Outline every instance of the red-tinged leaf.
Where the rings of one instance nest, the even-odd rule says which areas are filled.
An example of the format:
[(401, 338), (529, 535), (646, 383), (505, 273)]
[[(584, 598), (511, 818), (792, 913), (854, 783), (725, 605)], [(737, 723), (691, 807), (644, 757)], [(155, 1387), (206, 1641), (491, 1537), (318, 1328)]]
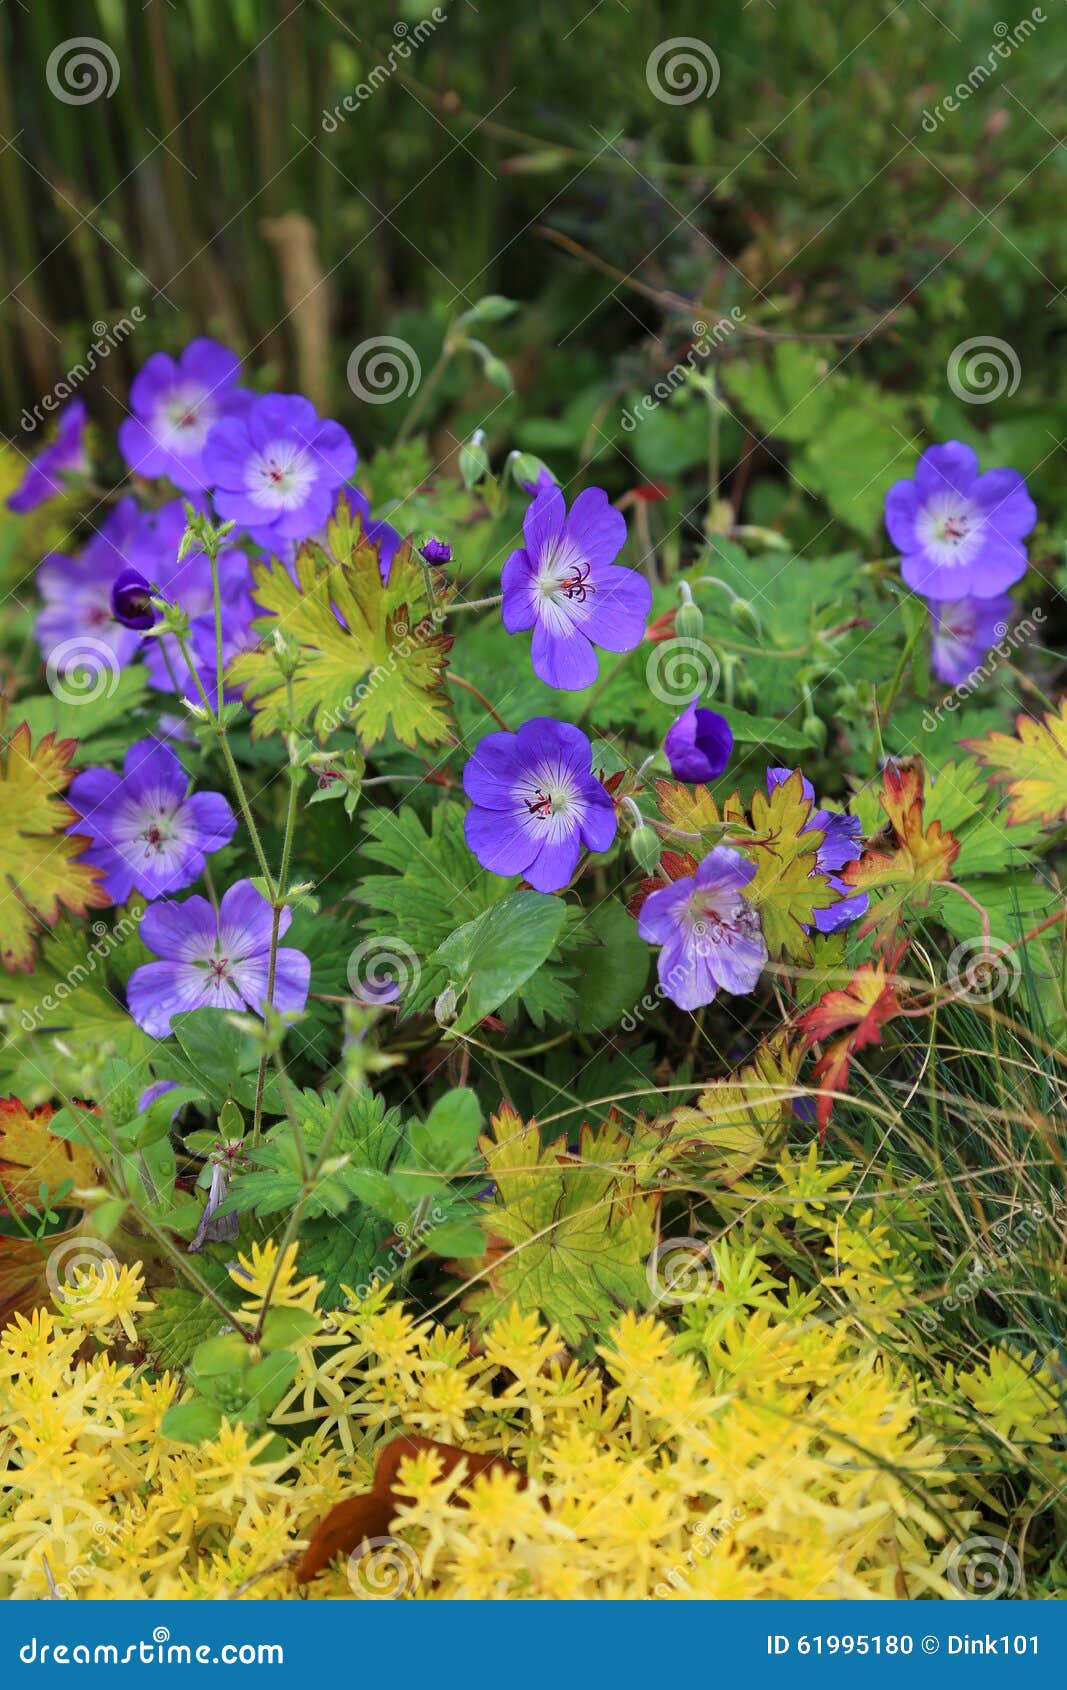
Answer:
[(63, 907), (78, 916), (111, 903), (97, 869), (79, 860), (88, 840), (65, 831), (78, 815), (62, 797), (72, 778), (71, 760), (78, 742), (70, 739), (57, 741), (54, 732), (44, 736), (33, 750), (29, 727), (23, 722), (0, 755), (0, 957), (7, 972), (32, 971), (35, 955), (35, 936), (41, 924), (54, 927)]
[(1067, 701), (1065, 697), (1057, 713), (1045, 713), (1042, 723), (1025, 714), (1017, 715), (1015, 736), (995, 732), (983, 738), (963, 742), (964, 748), (972, 752), (1004, 789), (1010, 801), (1007, 820), (1013, 824), (1035, 821), (1051, 826), (1067, 819)]
[(406, 1459), (433, 1452), (440, 1458), (442, 1476), (450, 1476), (461, 1463), (466, 1467), (454, 1500), (465, 1506), (463, 1491), (469, 1489), (476, 1478), (494, 1472), (514, 1474), (520, 1489), (525, 1489), (529, 1480), (504, 1457), (474, 1452), (414, 1434), (403, 1434), (391, 1440), (378, 1454), (372, 1490), (338, 1502), (318, 1523), (296, 1569), (297, 1581), (308, 1582), (340, 1555), (350, 1555), (366, 1540), (385, 1536), (397, 1511), (397, 1502), (409, 1495), (400, 1478), (400, 1466)]
[(674, 881), (694, 875), (698, 861), (688, 853), (665, 850), (661, 856), (659, 867), (661, 872), (655, 875), (642, 878), (627, 905), (627, 912), (636, 919), (640, 912), (646, 898), (653, 892), (663, 888), (665, 875), (668, 881)]
[(902, 1010), (894, 972), (907, 946), (899, 943), (891, 954), (859, 968), (845, 988), (830, 991), (800, 1017), (798, 1024), (809, 1044), (825, 1041), (837, 1032), (841, 1037), (826, 1045), (813, 1070), (813, 1077), (821, 1087), (817, 1107), (820, 1138), (824, 1137), (835, 1100), (834, 1094), (846, 1091), (852, 1058), (862, 1049), (881, 1042), (883, 1026)]
[(924, 827), (923, 777), (919, 765), (895, 766), (891, 764), (885, 767), (880, 804), (888, 819), (887, 826), (869, 841), (861, 859), (846, 866), (841, 876), (852, 891), (873, 894), (870, 910), (859, 929), (860, 936), (876, 931), (881, 946), (888, 942), (897, 928), (903, 905), (926, 906), (935, 883), (949, 878), (960, 848), (959, 841), (936, 820)]

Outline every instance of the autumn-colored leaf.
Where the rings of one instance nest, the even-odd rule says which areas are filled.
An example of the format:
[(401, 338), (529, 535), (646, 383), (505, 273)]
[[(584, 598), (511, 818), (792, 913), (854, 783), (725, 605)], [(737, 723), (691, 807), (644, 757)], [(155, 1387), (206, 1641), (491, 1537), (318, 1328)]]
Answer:
[(846, 866), (841, 877), (854, 892), (877, 893), (859, 930), (861, 936), (877, 931), (881, 944), (887, 942), (896, 930), (904, 903), (925, 908), (936, 882), (948, 879), (960, 848), (958, 840), (936, 820), (924, 826), (923, 772), (917, 764), (902, 766), (886, 764), (880, 804), (888, 819), (887, 826), (869, 841), (860, 859)]
[(827, 992), (817, 1004), (803, 1014), (798, 1023), (809, 1044), (826, 1041), (836, 1033), (843, 1034), (826, 1045), (813, 1070), (813, 1077), (821, 1086), (817, 1107), (820, 1137), (824, 1137), (837, 1093), (845, 1093), (852, 1059), (863, 1048), (880, 1043), (884, 1025), (902, 1010), (894, 973), (906, 946), (900, 943), (892, 953), (858, 968), (846, 987)]
[(1013, 824), (1037, 821), (1050, 826), (1067, 820), (1067, 700), (1065, 696), (1057, 713), (1046, 713), (1040, 723), (1024, 713), (1016, 718), (1016, 735), (994, 732), (983, 738), (963, 742), (964, 747), (975, 754), (999, 784), (1003, 785), (1009, 798), (1008, 821)]
[(820, 829), (809, 826), (813, 803), (803, 795), (803, 776), (796, 770), (767, 795), (757, 789), (752, 801), (751, 819), (754, 836), (749, 843), (738, 842), (756, 865), (756, 874), (744, 893), (760, 914), (765, 941), (771, 956), (802, 960), (810, 955), (808, 936), (816, 911), (833, 905), (838, 895), (817, 867), (817, 854), (826, 837)]
[(721, 827), (722, 817), (719, 809), (707, 786), (699, 784), (691, 787), (660, 778), (655, 784), (658, 808), (665, 821), (685, 832), (699, 833)]
[(664, 876), (669, 882), (692, 876), (698, 866), (697, 858), (686, 852), (664, 850), (661, 856), (658, 874), (643, 877), (627, 905), (627, 912), (636, 919), (646, 899), (651, 893), (664, 885)]
[(88, 840), (65, 832), (78, 815), (62, 797), (72, 778), (71, 762), (77, 741), (46, 734), (33, 750), (29, 728), (22, 723), (0, 755), (0, 952), (6, 971), (32, 970), (35, 953), (34, 937), (39, 924), (54, 926), (63, 908), (80, 915), (111, 902), (97, 869), (79, 860)]
[(477, 1478), (494, 1472), (514, 1475), (521, 1490), (527, 1488), (527, 1477), (505, 1458), (471, 1451), (418, 1435), (404, 1434), (391, 1439), (379, 1452), (372, 1489), (334, 1505), (315, 1528), (296, 1570), (297, 1582), (308, 1582), (340, 1555), (349, 1555), (365, 1541), (386, 1536), (397, 1511), (397, 1503), (408, 1495), (399, 1474), (403, 1461), (425, 1454), (435, 1454), (439, 1459), (442, 1476), (450, 1476), (462, 1463), (465, 1467), (453, 1499), (459, 1506), (466, 1506), (465, 1493)]
[(489, 1241), (485, 1258), (455, 1265), (463, 1275), (482, 1275), (467, 1302), (487, 1324), (517, 1304), (521, 1313), (538, 1312), (558, 1326), (565, 1342), (574, 1347), (602, 1326), (619, 1309), (648, 1303), (647, 1258), (654, 1245), (658, 1195), (640, 1189), (634, 1171), (635, 1143), (612, 1118), (595, 1130), (583, 1124), (576, 1155), (563, 1136), (542, 1148), (536, 1121), (526, 1122), (507, 1104), (491, 1119), (490, 1132), (479, 1140), (497, 1196), (496, 1204), (486, 1205), (479, 1217)]
[(311, 544), (303, 546), (294, 566), (296, 581), (281, 561), (254, 566), (255, 596), (262, 609), (275, 615), (279, 630), (300, 647), (301, 662), (289, 684), (282, 674), (268, 640), (261, 648), (239, 655), (228, 672), (254, 709), (253, 735), (259, 737), (283, 729), (292, 714), (299, 723), (310, 717), (320, 741), (340, 726), (352, 723), (365, 750), (379, 743), (390, 728), (404, 746), (443, 744), (451, 735), (449, 702), (442, 679), (452, 638), (442, 633), (429, 604), (423, 570), (405, 541), (393, 558), (387, 583), (382, 581), (377, 549), (339, 516), (328, 528), (329, 554)]
[(48, 1104), (30, 1110), (17, 1098), (0, 1099), (0, 1180), (8, 1203), (18, 1214), (24, 1214), (28, 1204), (40, 1206), (39, 1187), (43, 1184), (52, 1193), (68, 1180), (75, 1189), (95, 1185), (96, 1168), (89, 1148), (53, 1134), (47, 1125), (56, 1111)]

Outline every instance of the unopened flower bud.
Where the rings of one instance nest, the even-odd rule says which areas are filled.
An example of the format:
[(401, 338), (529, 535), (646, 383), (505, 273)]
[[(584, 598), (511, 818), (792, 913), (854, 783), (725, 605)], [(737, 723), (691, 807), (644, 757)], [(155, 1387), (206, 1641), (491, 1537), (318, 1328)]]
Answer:
[(151, 600), (151, 588), (149, 583), (136, 569), (126, 568), (117, 577), (112, 588), (111, 605), (113, 615), (124, 627), (139, 631), (150, 629), (156, 621), (156, 615)]
[(683, 602), (678, 608), (675, 614), (675, 631), (680, 637), (688, 639), (699, 639), (703, 633), (704, 619), (702, 611), (696, 603), (690, 599)]
[(741, 598), (736, 598), (731, 601), (730, 608), (730, 616), (735, 625), (742, 631), (756, 637), (760, 636), (761, 630), (758, 616), (753, 605), (748, 601)]
[(655, 831), (647, 822), (634, 829), (630, 837), (630, 849), (635, 861), (645, 874), (650, 875), (654, 873), (659, 864), (661, 855), (661, 843)]

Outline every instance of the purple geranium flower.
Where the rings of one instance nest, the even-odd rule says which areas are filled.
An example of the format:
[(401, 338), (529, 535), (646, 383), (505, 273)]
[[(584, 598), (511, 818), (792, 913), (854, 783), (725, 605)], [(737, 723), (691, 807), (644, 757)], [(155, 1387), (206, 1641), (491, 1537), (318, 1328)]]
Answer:
[(132, 472), (146, 477), (165, 476), (176, 486), (188, 490), (203, 489), (212, 483), (204, 447), (212, 427), (220, 418), (241, 412), (252, 400), (252, 395), (236, 386), (241, 362), (231, 351), (211, 339), (199, 338), (190, 343), (177, 361), (162, 352), (149, 358), (132, 383), (129, 402), (133, 415), (121, 424), (118, 434), (119, 449)]
[(1014, 605), (1007, 594), (985, 599), (967, 598), (950, 602), (930, 601), (929, 608), (933, 619), (932, 664), (935, 677), (952, 687), (967, 681), (990, 648), (1008, 633)]
[(738, 996), (752, 992), (769, 957), (758, 914), (741, 892), (756, 874), (756, 866), (730, 847), (717, 846), (702, 859), (695, 872), (647, 895), (638, 917), (638, 931), (644, 940), (662, 945), (656, 970), (665, 995), (681, 1009), (694, 1010), (712, 1002), (720, 988)]
[(82, 859), (100, 868), (112, 903), (125, 903), (134, 889), (153, 899), (182, 889), (194, 882), (203, 870), (206, 856), (230, 842), (237, 821), (226, 799), (217, 792), (188, 793), (189, 781), (174, 751), (147, 737), (127, 748), (122, 775), (103, 767), (91, 767), (76, 775), (67, 796), (80, 818), (66, 830), (92, 840)]
[(608, 850), (616, 834), (615, 808), (603, 785), (592, 774), (592, 749), (589, 739), (575, 726), (544, 717), (529, 720), (516, 733), (496, 732), (483, 738), (464, 768), (463, 787), (475, 806), (467, 814), (465, 825), (466, 842), (484, 868), (501, 875), (522, 874), (534, 890), (549, 893), (567, 886), (573, 874), (583, 845), (594, 851)]
[(74, 400), (60, 413), (54, 438), (30, 462), (19, 486), (7, 501), (8, 509), (18, 513), (25, 513), (65, 491), (69, 480), (88, 473), (89, 463), (84, 444), (84, 434), (87, 414), (84, 401)]
[[(867, 893), (852, 894), (850, 888), (835, 872), (860, 857), (862, 845), (862, 825), (859, 818), (820, 808), (814, 808), (801, 831), (817, 829), (824, 833), (824, 839), (816, 854), (816, 871), (827, 876), (830, 887), (841, 895), (840, 900), (832, 906), (814, 911), (814, 926), (821, 933), (834, 932), (865, 914), (869, 904)], [(783, 768), (769, 768), (766, 779), (769, 792), (789, 778), (794, 771)], [(812, 784), (802, 775), (803, 798), (814, 805), (815, 793)]]
[[(131, 977), (126, 992), (131, 1015), (141, 1028), (156, 1038), (171, 1033), (171, 1016), (207, 1006), (262, 1013), (266, 1001), (272, 924), (271, 904), (245, 879), (226, 890), (217, 913), (205, 898), (195, 895), (181, 903), (155, 902), (146, 909), (140, 925), (141, 941), (162, 960), (140, 966)], [(310, 976), (310, 961), (301, 951), (281, 946), (277, 952), (272, 1004), (282, 1014), (300, 1012), (306, 1003)], [(283, 937), (291, 922), (291, 910), (282, 909), (279, 932)]]
[(675, 779), (691, 783), (701, 783), (717, 778), (727, 766), (733, 747), (733, 736), (728, 721), (715, 711), (697, 705), (698, 693), (666, 734), (663, 748)]
[(979, 474), (977, 456), (969, 446), (957, 441), (928, 448), (919, 459), (913, 480), (898, 481), (886, 496), (885, 521), (891, 540), (900, 549), (903, 580), (917, 593), (936, 600), (985, 599), (999, 595), (1022, 577), (1028, 565), (1023, 539), (1036, 523), (1037, 512), (1021, 473), (1007, 467)]
[(358, 454), (348, 434), (337, 422), (320, 419), (311, 402), (299, 396), (271, 395), (253, 400), (241, 416), (222, 419), (212, 430), (205, 447), (219, 515), (245, 526), (252, 538), (267, 548), (276, 547), (279, 541), (304, 539), (323, 527), (332, 511), (339, 486), (354, 472)]
[(144, 519), (133, 497), (122, 498), (78, 556), (53, 552), (44, 558), (37, 572), (36, 584), (46, 602), (34, 625), (42, 655), (58, 672), (75, 667), (95, 672), (105, 668), (118, 670), (134, 656), (139, 637), (114, 619), (111, 602), (112, 587), (121, 572), (129, 565)]
[(651, 588), (643, 576), (612, 562), (626, 541), (626, 522), (599, 487), (583, 490), (567, 513), (562, 493), (555, 485), (539, 492), (526, 511), (523, 528), (525, 547), (512, 553), (504, 565), (502, 619), (509, 634), (533, 628), (532, 663), (535, 673), (549, 685), (566, 690), (582, 689), (597, 679), (598, 661), (592, 646), (619, 653), (634, 649), (642, 640), (651, 604)]

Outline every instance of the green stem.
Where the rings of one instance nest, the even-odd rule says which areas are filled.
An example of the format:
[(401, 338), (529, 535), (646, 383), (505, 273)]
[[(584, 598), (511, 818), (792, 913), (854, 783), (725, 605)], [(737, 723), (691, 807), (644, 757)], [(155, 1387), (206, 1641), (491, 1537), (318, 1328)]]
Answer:
[(436, 389), (453, 354), (453, 350), (446, 342), (437, 360), (408, 410), (396, 436), (396, 444), (401, 443), (410, 435), (422, 414), (429, 399)]
[(227, 738), (224, 725), (209, 699), (190, 654), (186, 635), (175, 630), (175, 638), (220, 747), (253, 847), (269, 895), (273, 900), (276, 891), (243, 782)]
[[(280, 868), (277, 886), (272, 898), (273, 906), (267, 982), (264, 1008), (272, 1004), (275, 979), (281, 913), (288, 880), (294, 831), (298, 785), (297, 770), (290, 759), (289, 768), (289, 789)], [(261, 1130), (263, 1100), (268, 1053), (265, 1048), (261, 1055), (258, 1069), (252, 1135), (253, 1142), (258, 1143)]]

